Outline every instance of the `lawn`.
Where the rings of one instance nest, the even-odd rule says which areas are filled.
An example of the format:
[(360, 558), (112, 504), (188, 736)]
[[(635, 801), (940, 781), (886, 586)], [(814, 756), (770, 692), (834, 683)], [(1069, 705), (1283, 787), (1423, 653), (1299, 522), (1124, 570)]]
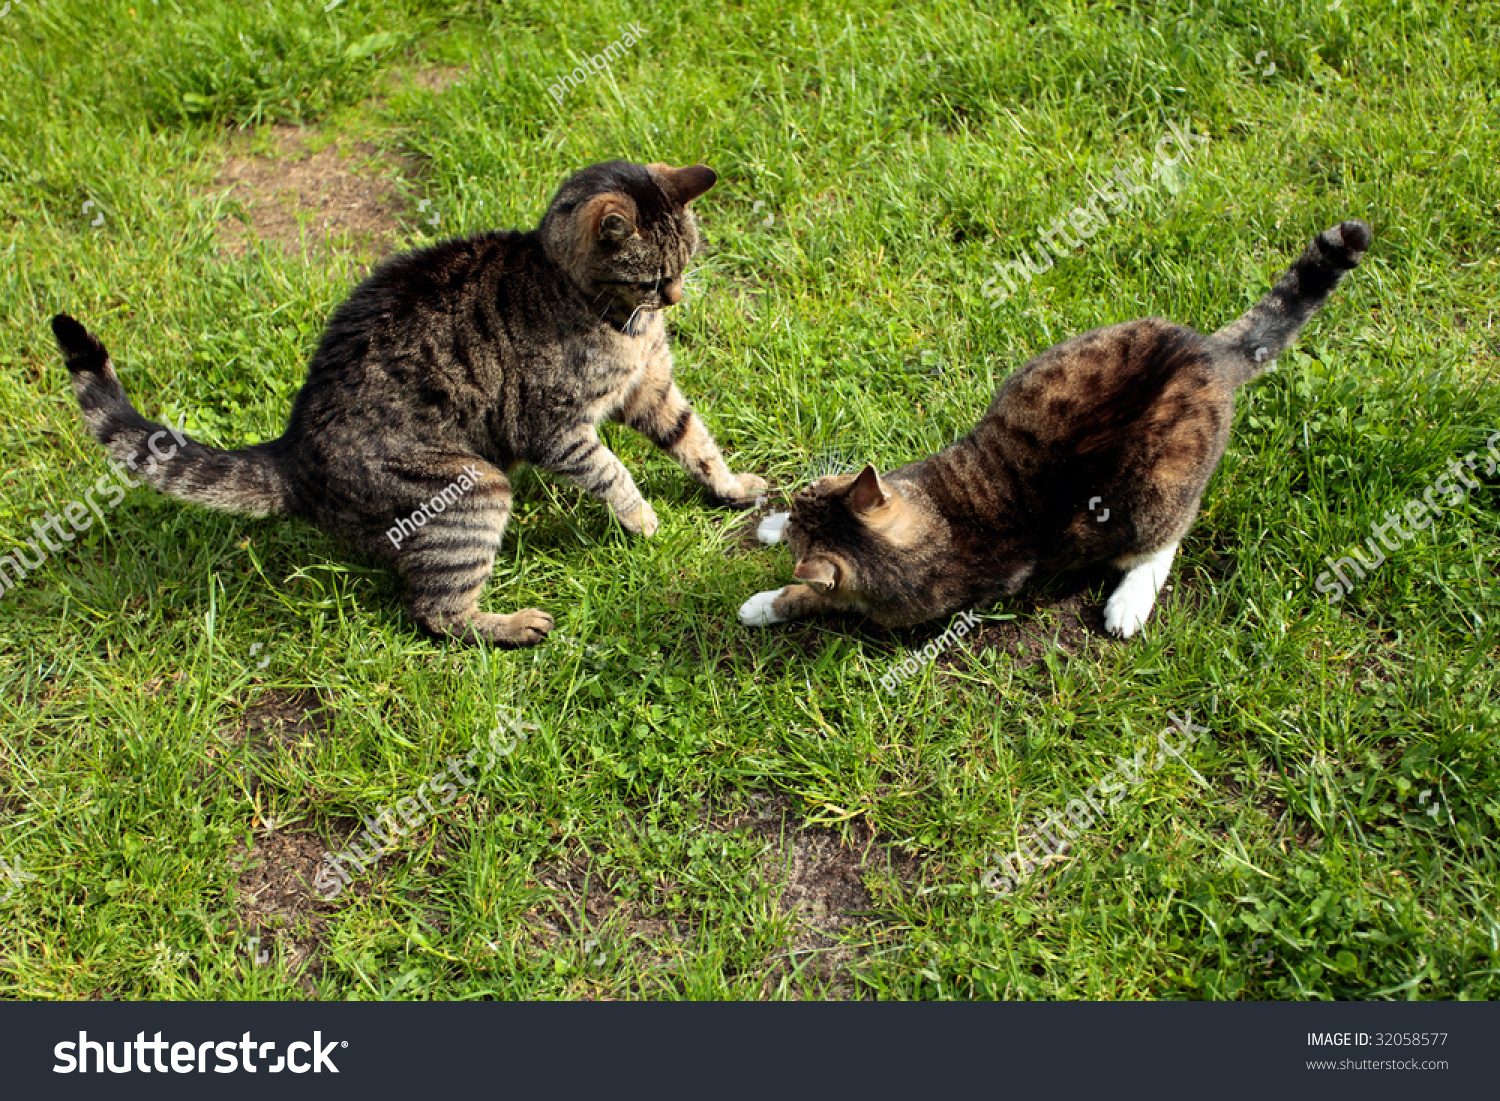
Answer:
[[(154, 1), (20, 0), (0, 20), (0, 555), (12, 554), (111, 470), (84, 428), (46, 322), (65, 309), (102, 336), (138, 409), (220, 447), (277, 436), (325, 318), (378, 257), (453, 234), (534, 224), (566, 174), (606, 158), (712, 165), (721, 182), (697, 203), (706, 245), (673, 326), (680, 382), (738, 469), (768, 476), (779, 500), (820, 471), (917, 459), (968, 431), (1006, 375), (1042, 348), (1085, 329), (1150, 314), (1213, 331), (1258, 299), (1316, 232), (1349, 216), (1371, 223), (1372, 250), (1271, 373), (1242, 391), (1229, 447), (1152, 620), (1128, 643), (1102, 633), (1108, 574), (1064, 575), (980, 614), (981, 626), (889, 692), (878, 680), (949, 624), (893, 633), (847, 619), (744, 629), (738, 604), (789, 577), (787, 550), (754, 543), (754, 516), (717, 508), (663, 455), (623, 427), (605, 433), (662, 519), (652, 540), (634, 540), (567, 482), (525, 470), (484, 610), (548, 609), (560, 632), (533, 651), (463, 648), (423, 638), (403, 611), (393, 575), (297, 520), (225, 517), (132, 488), (0, 599), (0, 995), (28, 999), (940, 998), (1491, 999), (1500, 996), (1500, 664), (1500, 476), (1484, 450), (1500, 426), (1500, 5), (1299, 0), (1267, 13), (1248, 3), (742, 4), (291, 2), (199, 8)], [(1204, 138), (1081, 246), (1008, 297), (986, 282), (1119, 167), (1150, 165), (1169, 126)], [(331, 898), (312, 887), (320, 865), (455, 758), (489, 745), (491, 764)], [(1317, 579), (1472, 451), (1471, 480), (1337, 600)], [(1090, 788), (1125, 774), (1121, 798), (1007, 890), (994, 870)], [(635, 22), (645, 37), (572, 88), (560, 79)], [(1176, 756), (1154, 749), (1175, 719), (1201, 729)]]

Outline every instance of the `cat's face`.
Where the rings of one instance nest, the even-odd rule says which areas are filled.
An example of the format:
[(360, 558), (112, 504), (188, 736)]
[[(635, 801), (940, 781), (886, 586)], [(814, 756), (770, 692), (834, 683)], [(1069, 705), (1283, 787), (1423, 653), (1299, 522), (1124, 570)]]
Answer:
[(894, 559), (929, 536), (927, 518), (894, 484), (883, 481), (873, 467), (867, 466), (859, 473), (821, 477), (796, 495), (783, 535), (796, 560), (793, 576), (816, 591), (845, 603), (860, 604), (879, 595), (879, 577), (888, 572)]
[(676, 169), (664, 164), (640, 165), (617, 161), (585, 169), (566, 182), (553, 202), (547, 218), (565, 242), (564, 254), (571, 274), (599, 314), (659, 310), (677, 304), (682, 298), (684, 272), (699, 243), (695, 220), (687, 205), (714, 185), (718, 176), (704, 165)]

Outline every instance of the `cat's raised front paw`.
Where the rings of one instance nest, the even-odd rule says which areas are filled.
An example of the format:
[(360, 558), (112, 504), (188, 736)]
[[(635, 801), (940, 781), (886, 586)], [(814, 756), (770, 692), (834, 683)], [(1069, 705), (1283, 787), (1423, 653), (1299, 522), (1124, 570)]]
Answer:
[(751, 474), (737, 475), (735, 482), (728, 492), (715, 491), (723, 502), (737, 508), (749, 508), (757, 506), (757, 498), (768, 490), (768, 483), (764, 478)]
[(763, 627), (786, 621), (773, 610), (774, 600), (782, 594), (780, 589), (757, 593), (747, 600), (739, 609), (738, 618), (743, 625), (753, 627)]
[(790, 518), (790, 512), (781, 512), (771, 514), (762, 520), (757, 528), (757, 537), (760, 542), (767, 545), (778, 543), (782, 540), (785, 528)]
[(637, 509), (627, 514), (617, 514), (619, 521), (628, 533), (645, 537), (650, 537), (658, 530), (659, 522), (652, 508), (648, 502), (642, 499)]

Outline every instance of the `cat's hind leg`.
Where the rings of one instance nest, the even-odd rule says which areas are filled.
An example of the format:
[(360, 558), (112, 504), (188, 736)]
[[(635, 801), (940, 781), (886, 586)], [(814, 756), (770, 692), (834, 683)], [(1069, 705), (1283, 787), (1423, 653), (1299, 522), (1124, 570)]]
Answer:
[[(412, 473), (412, 463), (399, 476), (395, 497), (414, 508), (385, 534), (394, 547), (396, 564), (405, 581), (408, 606), (417, 625), (431, 634), (471, 643), (485, 642), (517, 647), (541, 643), (553, 626), (553, 616), (532, 607), (507, 615), (479, 612), (478, 597), (490, 575), (510, 513), (512, 493), (509, 481), (499, 469), (476, 459), (449, 459), (420, 465), (420, 473)], [(471, 482), (471, 488), (461, 490), (461, 479)]]
[(1110, 633), (1122, 638), (1131, 638), (1145, 622), (1168, 575), (1179, 544), (1175, 541), (1153, 552), (1126, 556), (1115, 560), (1114, 565), (1126, 572), (1106, 603), (1105, 612), (1105, 626)]

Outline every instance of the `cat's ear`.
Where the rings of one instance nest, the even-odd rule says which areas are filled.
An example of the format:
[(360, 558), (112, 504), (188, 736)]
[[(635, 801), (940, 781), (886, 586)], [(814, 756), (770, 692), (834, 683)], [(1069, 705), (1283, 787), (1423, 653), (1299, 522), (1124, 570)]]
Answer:
[(820, 593), (826, 593), (835, 587), (837, 579), (837, 572), (833, 564), (825, 559), (811, 559), (798, 562), (793, 572), (794, 577)]
[(580, 213), (581, 229), (590, 235), (588, 239), (607, 241), (617, 243), (628, 239), (637, 233), (635, 222), (636, 208), (628, 198), (616, 193), (604, 193), (591, 199)]
[(625, 215), (617, 211), (609, 211), (600, 219), (596, 235), (597, 239), (615, 242), (627, 240), (636, 233), (636, 228)]
[(685, 205), (705, 193), (715, 185), (718, 178), (714, 170), (704, 165), (677, 168), (661, 163), (648, 165), (659, 178), (665, 190), (679, 203)]
[(873, 466), (867, 464), (850, 487), (848, 495), (850, 506), (855, 512), (865, 512), (885, 504), (890, 498), (889, 490), (881, 481), (877, 472)]

